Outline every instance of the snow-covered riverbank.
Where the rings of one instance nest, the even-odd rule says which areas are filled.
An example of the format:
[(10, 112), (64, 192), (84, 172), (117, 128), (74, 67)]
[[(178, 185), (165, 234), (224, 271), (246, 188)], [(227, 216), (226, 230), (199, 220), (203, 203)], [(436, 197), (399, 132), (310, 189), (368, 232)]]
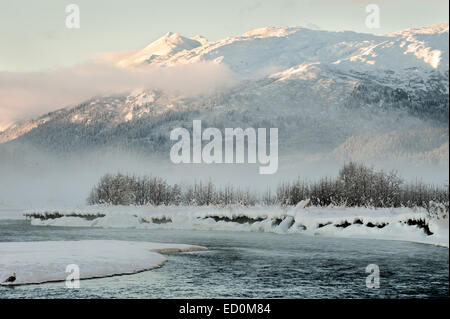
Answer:
[(47, 226), (107, 227), (130, 228), (149, 228), (214, 230), (235, 231), (258, 231), (280, 233), (301, 233), (313, 235), (317, 235), (411, 241), (449, 247), (449, 229), (448, 218), (436, 217), (431, 217), (425, 209), (421, 208), (412, 209), (408, 208), (385, 208), (373, 209), (369, 208), (307, 207), (302, 203), (294, 207), (234, 207), (230, 208), (210, 207), (202, 207), (162, 206), (158, 207), (110, 206), (90, 206), (61, 209), (53, 209), (31, 210), (25, 212), (26, 216), (31, 219), (32, 225)]
[(124, 274), (131, 274), (160, 267), (168, 259), (159, 253), (205, 250), (205, 247), (181, 244), (169, 244), (108, 240), (84, 240), (82, 241), (48, 241), (26, 242), (0, 242), (0, 282), (3, 282), (14, 273), (16, 273), (16, 279), (12, 284), (31, 284), (56, 281), (64, 281), (70, 275), (66, 271), (66, 267), (71, 264), (79, 265), (80, 279), (95, 278)]

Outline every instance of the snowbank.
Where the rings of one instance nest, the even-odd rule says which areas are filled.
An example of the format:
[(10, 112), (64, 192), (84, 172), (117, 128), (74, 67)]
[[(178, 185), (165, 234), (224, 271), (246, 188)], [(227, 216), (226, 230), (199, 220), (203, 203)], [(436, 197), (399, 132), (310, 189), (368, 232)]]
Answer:
[(4, 281), (15, 272), (16, 276), (15, 284), (27, 284), (66, 280), (67, 276), (66, 269), (67, 265), (74, 264), (78, 265), (80, 270), (80, 279), (103, 277), (122, 274), (130, 274), (159, 267), (167, 260), (160, 252), (205, 250), (205, 247), (180, 244), (164, 244), (158, 243), (100, 240), (87, 240), (83, 241), (50, 241), (28, 242), (0, 242), (0, 283)]
[(432, 218), (424, 208), (386, 208), (372, 209), (368, 208), (308, 207), (302, 201), (297, 207), (235, 207), (231, 208), (209, 207), (186, 207), (178, 206), (174, 207), (94, 206), (81, 207), (69, 209), (29, 211), (25, 213), (33, 225), (98, 227), (139, 228), (149, 229), (156, 228), (237, 231), (249, 231), (272, 232), (283, 234), (288, 233), (302, 233), (316, 235), (366, 238), (411, 241), (449, 247), (449, 231), (448, 218)]

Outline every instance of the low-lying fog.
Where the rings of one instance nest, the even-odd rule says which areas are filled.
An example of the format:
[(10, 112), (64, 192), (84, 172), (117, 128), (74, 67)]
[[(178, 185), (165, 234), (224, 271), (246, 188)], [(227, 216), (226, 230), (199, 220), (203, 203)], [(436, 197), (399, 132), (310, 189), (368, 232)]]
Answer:
[[(340, 160), (309, 160), (301, 155), (295, 156), (280, 156), (277, 174), (269, 175), (259, 175), (258, 170), (259, 164), (173, 164), (168, 157), (151, 158), (130, 153), (104, 152), (73, 156), (69, 158), (63, 158), (31, 152), (6, 152), (0, 146), (0, 206), (23, 208), (33, 208), (49, 206), (84, 205), (91, 189), (103, 174), (117, 172), (140, 175), (145, 174), (164, 178), (170, 183), (182, 183), (189, 184), (195, 181), (212, 181), (217, 185), (229, 184), (238, 187), (263, 192), (270, 188), (274, 189), (282, 181), (292, 181), (298, 177), (309, 181), (313, 181), (325, 176), (335, 177), (344, 161)], [(390, 170), (394, 169), (407, 181), (413, 181), (417, 180), (438, 185), (447, 185), (449, 177), (449, 167), (428, 164), (419, 166), (412, 162), (366, 163), (378, 169)]]

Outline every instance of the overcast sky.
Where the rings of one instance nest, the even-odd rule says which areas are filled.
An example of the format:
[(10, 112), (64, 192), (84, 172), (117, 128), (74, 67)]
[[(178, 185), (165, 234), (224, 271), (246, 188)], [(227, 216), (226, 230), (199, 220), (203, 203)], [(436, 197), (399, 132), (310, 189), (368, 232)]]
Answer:
[[(29, 71), (55, 69), (62, 66), (69, 66), (85, 61), (97, 53), (120, 50), (129, 50), (141, 48), (169, 31), (176, 32), (186, 36), (202, 35), (211, 40), (217, 40), (229, 36), (237, 35), (258, 27), (269, 26), (301, 26), (331, 30), (352, 30), (360, 32), (388, 33), (411, 27), (421, 27), (448, 21), (448, 0), (438, 0), (309, 0), (166, 0), (162, 1), (142, 0), (113, 1), (109, 0), (42, 0), (38, 1), (20, 0), (0, 0), (0, 71)], [(79, 4), (81, 21), (81, 29), (66, 29), (65, 24), (66, 15), (65, 6), (71, 3)], [(365, 9), (368, 3), (378, 4), (380, 8), (380, 29), (368, 29), (364, 22), (367, 15)]]

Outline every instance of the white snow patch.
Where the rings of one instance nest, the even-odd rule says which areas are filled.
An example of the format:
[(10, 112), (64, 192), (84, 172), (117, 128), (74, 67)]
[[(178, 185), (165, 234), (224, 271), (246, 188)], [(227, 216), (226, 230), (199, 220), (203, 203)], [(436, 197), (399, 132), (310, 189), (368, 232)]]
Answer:
[(0, 282), (4, 282), (11, 274), (16, 273), (16, 279), (13, 284), (31, 284), (56, 281), (64, 281), (69, 274), (65, 272), (67, 265), (74, 264), (78, 265), (80, 270), (80, 279), (96, 278), (122, 274), (130, 274), (159, 267), (168, 259), (159, 253), (165, 252), (205, 250), (205, 247), (180, 244), (165, 244), (159, 243), (101, 240), (86, 240), (82, 241), (49, 241), (27, 242), (0, 242)]

